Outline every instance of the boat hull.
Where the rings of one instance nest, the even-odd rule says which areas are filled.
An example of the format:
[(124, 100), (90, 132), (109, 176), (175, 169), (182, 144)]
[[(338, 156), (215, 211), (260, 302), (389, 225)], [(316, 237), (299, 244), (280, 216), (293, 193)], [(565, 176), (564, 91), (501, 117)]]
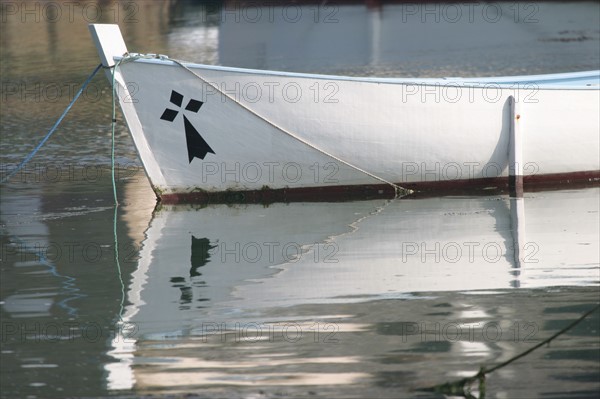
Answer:
[[(170, 202), (213, 199), (219, 200), (270, 197), (278, 200), (290, 198), (387, 195), (395, 191), (392, 183), (405, 188), (428, 191), (480, 187), (506, 187), (510, 177), (529, 183), (597, 182), (600, 177), (600, 139), (598, 71), (587, 75), (588, 84), (570, 84), (574, 75), (507, 79), (424, 79), (420, 80), (357, 78), (250, 70), (174, 62), (166, 57), (136, 59), (116, 57), (115, 80), (120, 103), (136, 146), (152, 186), (159, 197)], [(521, 136), (520, 159), (511, 162), (511, 133), (514, 129), (515, 119)]]

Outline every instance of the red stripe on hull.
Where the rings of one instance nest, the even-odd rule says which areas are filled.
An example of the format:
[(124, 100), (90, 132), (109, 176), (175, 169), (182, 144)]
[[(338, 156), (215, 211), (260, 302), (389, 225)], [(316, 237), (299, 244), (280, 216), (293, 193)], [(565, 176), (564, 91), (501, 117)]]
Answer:
[[(371, 185), (320, 186), (316, 187), (213, 192), (200, 191), (196, 192), (164, 194), (159, 199), (163, 204), (194, 203), (262, 203), (285, 202), (335, 202), (355, 200), (382, 199), (390, 199), (395, 197), (395, 191), (390, 185), (384, 184)], [(403, 187), (415, 191), (407, 198), (417, 198), (448, 195), (478, 195), (503, 194), (509, 192), (509, 177), (497, 177), (495, 178), (467, 179), (460, 180), (405, 183), (398, 183)], [(524, 190), (528, 192), (574, 188), (596, 187), (600, 186), (600, 171), (581, 172), (524, 176)]]

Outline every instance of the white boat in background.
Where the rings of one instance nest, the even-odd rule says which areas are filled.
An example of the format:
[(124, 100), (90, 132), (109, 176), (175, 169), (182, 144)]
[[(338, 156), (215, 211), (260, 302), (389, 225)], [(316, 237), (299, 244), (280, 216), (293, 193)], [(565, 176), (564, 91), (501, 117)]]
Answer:
[(111, 67), (121, 107), (148, 177), (157, 196), (165, 202), (220, 200), (244, 200), (249, 201), (342, 198), (353, 196), (385, 195), (406, 189), (419, 191), (482, 187), (506, 188), (510, 180), (514, 187), (539, 183), (596, 182), (600, 179), (600, 71), (521, 77), (418, 79), (363, 78), (253, 70), (185, 63), (161, 55), (129, 53), (117, 25), (92, 24), (90, 28), (104, 67)]

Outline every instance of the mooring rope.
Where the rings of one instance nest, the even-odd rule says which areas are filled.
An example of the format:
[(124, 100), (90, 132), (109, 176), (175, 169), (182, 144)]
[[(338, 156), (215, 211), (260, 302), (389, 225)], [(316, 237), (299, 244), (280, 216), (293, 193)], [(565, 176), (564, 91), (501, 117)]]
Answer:
[(489, 369), (485, 369), (485, 370), (482, 374), (488, 374), (500, 369), (532, 352), (542, 346), (549, 343), (556, 338), (574, 327), (582, 321), (591, 314), (600, 308), (600, 303), (585, 313), (579, 318), (548, 338), (527, 350)]
[(117, 118), (116, 117), (116, 90), (117, 90), (115, 74), (119, 65), (125, 62), (132, 61), (141, 57), (138, 55), (132, 55), (130, 56), (126, 56), (117, 61), (111, 69), (112, 84), (111, 88), (112, 96), (112, 108), (111, 131), (111, 176), (114, 201), (113, 226), (113, 234), (114, 256), (117, 274), (121, 287), (121, 297), (118, 318), (119, 316), (119, 322), (123, 322), (122, 314), (123, 316), (125, 297), (125, 290), (126, 290), (120, 263), (118, 247), (119, 243), (117, 230), (118, 212), (119, 205), (116, 186), (115, 167), (115, 134)]
[(396, 197), (403, 196), (411, 193), (412, 191), (404, 188), (386, 179), (374, 174), (339, 157), (323, 149), (292, 132), (279, 125), (275, 122), (261, 115), (219, 88), (218, 86), (197, 74), (182, 61), (175, 59), (165, 57), (161, 57), (165, 60), (171, 61), (180, 66), (227, 98), (240, 106), (245, 110), (262, 120), (276, 129), (311, 148), (341, 163), (366, 175), (391, 186), (395, 191)]
[(124, 308), (125, 296), (125, 284), (123, 279), (121, 267), (119, 257), (118, 244), (119, 246), (117, 230), (118, 210), (118, 206), (116, 203), (114, 207), (113, 222), (114, 250), (114, 255), (118, 278), (121, 286), (121, 297), (119, 311), (119, 321), (123, 321), (122, 317)]
[[(111, 171), (114, 199), (115, 205), (113, 219), (114, 247), (115, 261), (117, 266), (118, 276), (122, 289), (122, 296), (120, 304), (120, 314), (121, 316), (124, 304), (124, 286), (119, 258), (118, 247), (117, 224), (117, 213), (118, 203), (116, 187), (115, 170), (115, 130), (116, 118), (115, 95), (115, 87), (114, 68), (111, 68), (113, 77), (112, 98), (113, 106), (112, 113), (111, 158)], [(19, 165), (0, 181), (0, 183), (5, 183), (23, 168), (36, 154), (55, 132), (62, 121), (68, 113), (99, 70), (103, 68), (103, 64), (99, 64), (87, 78), (82, 85), (66, 108), (48, 132), (35, 148), (23, 160)], [(53, 272), (56, 272), (55, 267), (48, 263), (44, 262), (44, 258), (39, 260), (50, 267)], [(70, 284), (73, 278), (56, 274), (55, 275), (68, 279)], [(63, 300), (65, 306), (67, 300)]]
[(4, 183), (21, 170), (36, 154), (40, 149), (52, 135), (56, 130), (64, 118), (81, 95), (92, 79), (96, 74), (102, 67), (100, 63), (88, 77), (82, 85), (72, 100), (55, 123), (52, 127), (44, 137), (34, 149), (34, 150), (29, 153), (18, 166), (5, 177), (0, 181), (0, 184)]
[(483, 365), (478, 373), (471, 377), (464, 378), (460, 380), (439, 385), (427, 388), (417, 389), (417, 391), (425, 391), (452, 394), (460, 393), (464, 396), (468, 397), (472, 397), (465, 389), (467, 385), (479, 380), (480, 388), (484, 387), (485, 376), (495, 371), (505, 367), (517, 360), (525, 356), (539, 348), (549, 343), (574, 327), (600, 308), (600, 304), (598, 304), (577, 319), (556, 333), (530, 348), (493, 367), (486, 369)]
[[(40, 263), (41, 264), (48, 268), (49, 273), (58, 278), (63, 279), (62, 288), (66, 296), (68, 293), (70, 296), (57, 302), (58, 306), (62, 308), (71, 316), (77, 316), (78, 309), (68, 304), (71, 301), (80, 298), (87, 297), (87, 294), (83, 294), (80, 288), (77, 287), (77, 279), (68, 275), (61, 274), (58, 270), (56, 265), (49, 259), (48, 260), (47, 251), (42, 250), (37, 245), (33, 248), (28, 247), (27, 243), (17, 235), (13, 235), (11, 240), (17, 241), (19, 251), (20, 251), (32, 254), (37, 257)], [(2, 235), (9, 236), (8, 232), (3, 229), (0, 231)]]

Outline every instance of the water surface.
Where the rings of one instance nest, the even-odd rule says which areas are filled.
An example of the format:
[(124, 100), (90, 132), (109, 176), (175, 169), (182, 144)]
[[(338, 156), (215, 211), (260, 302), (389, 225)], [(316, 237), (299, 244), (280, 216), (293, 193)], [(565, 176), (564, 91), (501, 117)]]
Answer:
[[(193, 394), (202, 397), (443, 397), (416, 389), (475, 374), (481, 366), (490, 366), (511, 358), (566, 326), (598, 302), (599, 264), (599, 187), (528, 193), (521, 201), (499, 195), (349, 202), (254, 205), (157, 206), (123, 121), (119, 119), (116, 150), (118, 170), (117, 193), (121, 204), (115, 219), (110, 174), (110, 92), (104, 77), (98, 76), (56, 134), (26, 168), (1, 188), (1, 271), (0, 288), (1, 397), (59, 397)], [(478, 76), (560, 72), (600, 68), (598, 3), (499, 3), (501, 18), (461, 9), (465, 16), (456, 20), (451, 8), (432, 4), (435, 14), (423, 15), (424, 9), (385, 4), (377, 9), (360, 6), (302, 6), (299, 20), (291, 14), (296, 8), (263, 8), (259, 19), (251, 8), (230, 5), (227, 13), (214, 4), (138, 2), (133, 9), (125, 4), (97, 3), (107, 11), (97, 18), (63, 15), (55, 22), (9, 13), (0, 25), (2, 94), (0, 158), (3, 176), (33, 148), (98, 61), (87, 30), (86, 22), (119, 22), (131, 51), (162, 53), (185, 60), (242, 67), (370, 76)], [(600, 389), (599, 314), (595, 313), (553, 343), (488, 376), (486, 384), (487, 397), (597, 397)]]

